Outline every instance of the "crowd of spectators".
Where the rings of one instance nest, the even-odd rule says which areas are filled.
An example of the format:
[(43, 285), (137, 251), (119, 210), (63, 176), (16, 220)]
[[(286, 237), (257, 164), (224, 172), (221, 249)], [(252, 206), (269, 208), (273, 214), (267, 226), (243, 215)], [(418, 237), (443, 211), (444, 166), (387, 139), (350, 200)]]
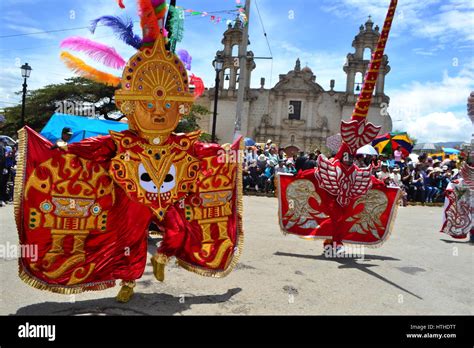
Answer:
[[(410, 202), (423, 204), (428, 203), (439, 203), (444, 202), (444, 192), (448, 184), (459, 176), (459, 169), (463, 160), (462, 156), (457, 160), (452, 160), (447, 156), (443, 159), (434, 159), (423, 152), (417, 160), (403, 155), (401, 148), (397, 148), (389, 158), (383, 155), (374, 156), (366, 155), (357, 155), (352, 159), (359, 168), (365, 168), (373, 164), (373, 174), (388, 186), (402, 188), (402, 205), (406, 205)], [(287, 156), (283, 150), (269, 140), (264, 144), (246, 147), (243, 168), (243, 176), (244, 192), (258, 192), (270, 194), (275, 193), (275, 174), (280, 173), (296, 174), (300, 170), (313, 169), (317, 167), (317, 157), (322, 153), (318, 150), (309, 153), (301, 152), (292, 156)]]
[(277, 145), (268, 140), (264, 146), (258, 145), (247, 147), (245, 153), (243, 173), (243, 177), (244, 191), (252, 191), (268, 193), (274, 193), (275, 189), (275, 175), (278, 173), (284, 173), (295, 174), (300, 170), (315, 168), (317, 163), (316, 160), (320, 153), (319, 149), (312, 153), (307, 154), (303, 152), (291, 156), (287, 156), (283, 149), (279, 149)]
[(463, 156), (455, 160), (447, 156), (441, 159), (433, 158), (424, 152), (418, 157), (417, 161), (413, 161), (410, 157), (404, 158), (399, 164), (389, 165), (394, 162), (393, 159), (389, 159), (385, 162), (385, 171), (390, 173), (388, 179), (386, 174), (377, 173), (378, 178), (385, 182), (388, 186), (398, 186), (403, 190), (402, 204), (406, 205), (408, 201), (423, 204), (440, 203), (444, 202), (446, 188), (451, 181), (459, 178), (459, 170), (464, 160)]
[(13, 184), (15, 176), (16, 171), (17, 155), (17, 146), (10, 146), (6, 144), (8, 143), (4, 140), (0, 140), (0, 207), (4, 207), (8, 203), (13, 202)]

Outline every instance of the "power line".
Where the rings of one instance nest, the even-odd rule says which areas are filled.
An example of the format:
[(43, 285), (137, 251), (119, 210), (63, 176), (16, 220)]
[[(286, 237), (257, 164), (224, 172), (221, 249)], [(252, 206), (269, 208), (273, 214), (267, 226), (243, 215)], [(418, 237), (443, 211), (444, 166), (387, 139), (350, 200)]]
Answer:
[(259, 20), (261, 24), (263, 33), (266, 40), (267, 45), (270, 53), (271, 58), (270, 77), (270, 86), (272, 85), (273, 73), (273, 55), (270, 44), (268, 38), (263, 22), (259, 9), (257, 0), (255, 0), (255, 3), (259, 19)]
[[(62, 29), (50, 30), (39, 31), (30, 33), (15, 34), (9, 35), (4, 35), (0, 36), (0, 39), (5, 38), (17, 37), (24, 36), (35, 35), (53, 33), (69, 31), (75, 30), (90, 29), (90, 26), (86, 26), (84, 27), (66, 28)], [(208, 14), (229, 13), (229, 14), (238, 11), (236, 10), (221, 10), (217, 11), (205, 12)], [(205, 16), (200, 16), (189, 14), (190, 13), (185, 13), (185, 17), (207, 17)], [(139, 21), (133, 21), (133, 23), (139, 23)], [(105, 26), (100, 24), (96, 26)]]
[(268, 38), (263, 22), (259, 9), (258, 5), (258, 1), (256, 0), (255, 2), (257, 11), (262, 28), (263, 33), (266, 40), (269, 51), (271, 56), (273, 57), (272, 51), (270, 45)]
[[(50, 47), (58, 47), (60, 46), (56, 43), (57, 44), (45, 45), (32, 47), (16, 48), (11, 49), (9, 48), (4, 49), (0, 49), (0, 52), (5, 51), (14, 51), (25, 50), (41, 48)], [(94, 37), (95, 40), (112, 37), (114, 37), (114, 35), (105, 35), (107, 36)]]

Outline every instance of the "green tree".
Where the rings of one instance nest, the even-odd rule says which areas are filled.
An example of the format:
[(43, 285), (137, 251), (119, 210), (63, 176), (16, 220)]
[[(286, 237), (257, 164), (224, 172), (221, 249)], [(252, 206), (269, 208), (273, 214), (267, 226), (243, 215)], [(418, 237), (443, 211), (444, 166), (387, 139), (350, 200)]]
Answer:
[[(175, 130), (176, 133), (187, 133), (195, 131), (200, 129), (198, 122), (201, 118), (201, 116), (209, 115), (211, 112), (205, 107), (200, 105), (194, 104), (191, 109), (190, 113), (182, 118), (178, 124)], [(202, 133), (200, 139), (201, 141), (210, 142), (211, 140), (211, 135), (207, 133)]]
[[(25, 121), (28, 126), (39, 132), (46, 124), (54, 112), (77, 114), (85, 116), (102, 116), (106, 119), (111, 120), (119, 120), (125, 117), (117, 109), (113, 99), (116, 87), (108, 86), (80, 77), (73, 77), (65, 80), (64, 83), (48, 85), (36, 90), (27, 91), (25, 114)], [(176, 128), (175, 132), (180, 133), (186, 133), (198, 130), (199, 128), (198, 122), (202, 116), (210, 114), (208, 109), (199, 105), (193, 105), (190, 114), (183, 117)], [(16, 138), (17, 131), (21, 128), (21, 104), (3, 109), (6, 121), (4, 125), (1, 129), (1, 133)], [(68, 105), (84, 107), (82, 106), (93, 105), (94, 115), (89, 114), (90, 108), (83, 113), (67, 110)], [(201, 137), (201, 141), (211, 141), (211, 136), (204, 132)]]
[[(81, 77), (73, 77), (65, 80), (64, 83), (48, 85), (36, 90), (27, 91), (25, 110), (25, 121), (28, 126), (39, 132), (45, 125), (53, 113), (61, 111), (60, 105), (74, 105), (79, 106), (90, 105), (94, 105), (95, 116), (103, 116), (108, 119), (114, 119), (113, 114), (117, 112), (113, 98), (116, 87), (108, 86), (85, 79)], [(16, 138), (16, 133), (21, 127), (21, 104), (13, 107), (8, 107), (4, 109), (6, 123), (2, 129), (2, 133)], [(21, 95), (21, 91), (16, 94)]]

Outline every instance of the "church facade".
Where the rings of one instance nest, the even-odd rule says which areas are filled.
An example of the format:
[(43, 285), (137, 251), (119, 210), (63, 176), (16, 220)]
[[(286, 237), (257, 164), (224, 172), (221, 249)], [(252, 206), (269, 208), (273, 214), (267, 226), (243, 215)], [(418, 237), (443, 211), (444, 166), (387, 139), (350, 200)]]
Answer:
[[(319, 85), (313, 72), (309, 67), (302, 67), (298, 58), (293, 70), (279, 76), (279, 80), (271, 89), (265, 88), (265, 79), (261, 78), (261, 88), (250, 88), (251, 71), (255, 69), (254, 55), (250, 50), (247, 54), (247, 69), (248, 77), (243, 108), (242, 125), (242, 134), (259, 142), (265, 142), (269, 139), (292, 152), (297, 151), (313, 151), (317, 149), (325, 150), (326, 137), (339, 133), (340, 121), (350, 119), (370, 59), (371, 53), (375, 48), (380, 34), (378, 25), (374, 27), (370, 17), (368, 21), (360, 27), (359, 31), (352, 44), (356, 52), (348, 54), (346, 64), (342, 67), (347, 74), (346, 91), (334, 91), (335, 80), (331, 80), (330, 90), (325, 90)], [(224, 67), (220, 74), (219, 94), (216, 133), (220, 143), (231, 142), (233, 137), (239, 80), (239, 68), (235, 53), (242, 40), (242, 30), (239, 23), (234, 26), (229, 26), (222, 41), (224, 50), (216, 52), (224, 57)], [(385, 54), (369, 112), (368, 121), (382, 126), (381, 133), (392, 131), (392, 122), (387, 110), (389, 99), (384, 93), (385, 76), (391, 70)], [(211, 115), (202, 118), (200, 122), (201, 129), (210, 133), (212, 128), (212, 117), (215, 89), (211, 88), (197, 102), (211, 110)], [(364, 50), (371, 50), (369, 54)]]

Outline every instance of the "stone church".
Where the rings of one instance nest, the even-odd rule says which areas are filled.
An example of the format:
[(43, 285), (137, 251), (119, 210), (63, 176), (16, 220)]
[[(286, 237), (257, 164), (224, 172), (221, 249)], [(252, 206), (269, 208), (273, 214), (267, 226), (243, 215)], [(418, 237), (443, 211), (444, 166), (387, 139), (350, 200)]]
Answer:
[[(315, 75), (309, 67), (302, 67), (298, 58), (293, 70), (279, 76), (279, 81), (269, 89), (265, 87), (265, 78), (260, 79), (261, 88), (250, 88), (251, 75), (256, 66), (253, 52), (247, 51), (247, 69), (248, 77), (245, 92), (242, 121), (242, 134), (259, 142), (266, 142), (268, 138), (289, 152), (301, 150), (312, 151), (318, 148), (325, 149), (326, 137), (339, 133), (341, 119), (350, 119), (372, 52), (375, 48), (381, 31), (370, 19), (361, 27), (352, 44), (356, 51), (347, 55), (346, 63), (342, 68), (347, 73), (346, 91), (334, 91), (335, 80), (330, 81), (331, 89), (326, 91), (318, 83)], [(238, 48), (242, 40), (243, 33), (240, 23), (236, 22), (235, 26), (229, 25), (224, 34), (222, 42), (224, 50), (216, 52), (224, 57), (224, 64), (220, 77), (216, 133), (220, 143), (231, 142), (233, 137), (239, 79), (239, 69), (237, 56)], [(368, 121), (382, 126), (381, 133), (392, 131), (392, 121), (386, 110), (390, 98), (384, 94), (385, 75), (391, 70), (385, 54), (369, 112)], [(211, 115), (202, 118), (200, 122), (201, 129), (210, 133), (212, 128), (212, 115), (215, 90), (211, 88), (198, 100), (198, 104), (205, 106), (211, 111)]]

